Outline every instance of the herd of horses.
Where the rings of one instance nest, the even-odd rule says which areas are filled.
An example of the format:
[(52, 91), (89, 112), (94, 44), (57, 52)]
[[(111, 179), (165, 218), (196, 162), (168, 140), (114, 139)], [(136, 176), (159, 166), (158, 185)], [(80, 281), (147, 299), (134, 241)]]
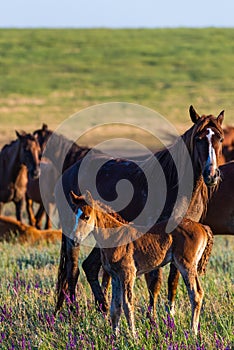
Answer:
[[(233, 151), (234, 147), (234, 127), (222, 128), (224, 114), (223, 110), (217, 117), (210, 115), (199, 115), (191, 105), (189, 111), (193, 125), (168, 148), (158, 151), (151, 157), (141, 161), (141, 168), (156, 179), (155, 183), (160, 180), (154, 162), (156, 158), (164, 172), (167, 188), (165, 204), (157, 221), (142, 231), (132, 224), (146, 204), (148, 189), (145, 173), (139, 170), (138, 164), (124, 159), (114, 159), (97, 152), (90, 152), (91, 148), (79, 146), (66, 138), (51, 131), (45, 124), (31, 134), (17, 133), (17, 140), (4, 147), (0, 154), (0, 204), (12, 201), (16, 204), (16, 219), (21, 221), (22, 200), (26, 199), (30, 225), (40, 227), (43, 213), (47, 213), (46, 228), (51, 227), (49, 206), (55, 201), (62, 229), (62, 237), (56, 294), (57, 298), (55, 312), (59, 311), (67, 294), (74, 303), (76, 299), (76, 288), (79, 275), (79, 255), (81, 242), (92, 232), (96, 241), (96, 245), (82, 265), (98, 306), (104, 313), (109, 309), (108, 290), (111, 281), (112, 285), (111, 316), (113, 331), (118, 332), (119, 322), (122, 305), (131, 331), (135, 334), (133, 296), (133, 288), (135, 277), (144, 273), (149, 293), (149, 304), (155, 318), (156, 313), (156, 304), (162, 281), (162, 267), (170, 262), (170, 270), (168, 282), (168, 302), (170, 313), (174, 313), (176, 291), (180, 274), (182, 275), (190, 300), (192, 313), (191, 324), (192, 330), (197, 334), (200, 311), (204, 294), (198, 275), (204, 271), (210, 255), (213, 242), (213, 235), (234, 234), (234, 200), (232, 180), (234, 175)], [(135, 190), (131, 202), (124, 208), (118, 212), (95, 199), (96, 187), (103, 200), (113, 202), (117, 196), (116, 185), (122, 179), (128, 179)], [(95, 189), (91, 183), (84, 193), (80, 193), (88, 175), (101, 161), (103, 165), (96, 178)], [(192, 164), (193, 176), (192, 195), (188, 197), (186, 190), (178, 196), (180, 183), (186, 183), (190, 170), (188, 164)], [(152, 210), (157, 211), (158, 199), (162, 195), (160, 183), (153, 191), (154, 205), (145, 215), (145, 224), (152, 215)], [(41, 199), (40, 186), (46, 186), (47, 181), (38, 184), (43, 171), (46, 178), (53, 177), (54, 189), (50, 187), (43, 190), (49, 197)], [(37, 214), (33, 214), (32, 205), (34, 201), (40, 204)], [(88, 154), (89, 159), (81, 173), (82, 161)], [(101, 286), (98, 277), (102, 266), (104, 271)], [(172, 221), (177, 224), (168, 233), (168, 223)], [(41, 154), (49, 161), (41, 161)], [(61, 159), (65, 160), (61, 169)], [(47, 147), (52, 142), (54, 147)], [(182, 151), (185, 144), (186, 152)], [(179, 209), (186, 207), (185, 211)]]

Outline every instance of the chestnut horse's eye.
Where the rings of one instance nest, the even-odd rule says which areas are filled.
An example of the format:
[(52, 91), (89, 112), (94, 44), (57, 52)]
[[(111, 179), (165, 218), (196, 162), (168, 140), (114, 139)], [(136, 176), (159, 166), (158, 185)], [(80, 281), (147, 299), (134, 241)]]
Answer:
[(221, 144), (224, 140), (224, 138), (220, 138), (220, 142)]
[(89, 220), (90, 216), (85, 216), (84, 218), (87, 222)]

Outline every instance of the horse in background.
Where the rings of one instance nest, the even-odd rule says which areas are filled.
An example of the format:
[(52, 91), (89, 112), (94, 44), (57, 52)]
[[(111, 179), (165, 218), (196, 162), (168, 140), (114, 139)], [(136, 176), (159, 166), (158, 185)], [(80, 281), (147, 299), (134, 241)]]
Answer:
[(224, 138), (222, 155), (223, 155), (221, 164), (234, 160), (234, 127), (232, 126), (227, 126), (223, 128), (224, 132)]
[(101, 258), (102, 266), (112, 278), (112, 289), (111, 314), (112, 326), (114, 333), (118, 332), (122, 302), (124, 311), (130, 329), (135, 336), (134, 305), (134, 283), (137, 276), (141, 275), (163, 266), (171, 262), (176, 266), (182, 275), (190, 299), (192, 314), (191, 323), (191, 327), (196, 336), (198, 329), (198, 325), (204, 292), (198, 277), (198, 272), (204, 272), (210, 255), (213, 243), (213, 236), (209, 227), (184, 218), (172, 232), (166, 233), (166, 227), (167, 223), (162, 222), (154, 225), (148, 232), (143, 234), (124, 220), (119, 220), (119, 216), (110, 208), (97, 201), (94, 201), (89, 191), (83, 196), (77, 196), (71, 191), (71, 200), (76, 206), (76, 212), (79, 217), (76, 230), (74, 232), (74, 242), (80, 243), (83, 240), (92, 232), (95, 239), (101, 250)]
[[(30, 225), (35, 227), (41, 230), (42, 224), (43, 215), (46, 214), (45, 229), (52, 229), (52, 223), (50, 218), (51, 214), (53, 208), (55, 203), (53, 183), (57, 182), (58, 174), (56, 169), (52, 163), (48, 161), (41, 161), (40, 166), (40, 175), (38, 179), (32, 179), (28, 178), (27, 188), (26, 195), (26, 207), (28, 215)], [(37, 211), (36, 215), (34, 215), (33, 206), (34, 202), (39, 204), (39, 207)]]
[[(37, 138), (43, 153), (43, 156), (47, 158), (52, 162), (61, 175), (61, 169), (63, 172), (75, 163), (84, 157), (92, 148), (87, 147), (83, 147), (78, 145), (72, 141), (63, 136), (56, 133), (49, 129), (47, 124), (43, 123), (41, 129), (36, 129), (33, 133)], [(52, 139), (54, 151), (56, 148), (56, 152), (47, 152), (46, 147), (47, 143), (50, 139), (51, 137)], [(64, 163), (62, 165), (62, 170), (61, 167), (61, 159), (64, 159)]]
[[(184, 213), (186, 218), (198, 222), (201, 218), (206, 209), (209, 196), (208, 187), (214, 187), (218, 184), (220, 177), (218, 166), (218, 160), (221, 153), (223, 137), (222, 124), (224, 112), (220, 113), (217, 118), (212, 115), (205, 115), (199, 116), (191, 105), (190, 110), (190, 116), (194, 125), (182, 135), (171, 147), (155, 153), (154, 157), (158, 160), (164, 172), (167, 184), (167, 193), (166, 202), (159, 220), (166, 221), (170, 219), (173, 214), (181, 217), (180, 208), (183, 206), (185, 200), (188, 204), (188, 211)], [(79, 274), (78, 260), (79, 256), (79, 245), (75, 245), (72, 235), (76, 221), (73, 204), (70, 198), (70, 190), (80, 194), (80, 189), (78, 185), (79, 168), (83, 162), (79, 161), (63, 173), (61, 180), (56, 186), (55, 192), (56, 202), (63, 231), (57, 287), (57, 298), (56, 311), (61, 308), (65, 295), (69, 291), (70, 299), (75, 301), (75, 289)], [(97, 188), (102, 198), (108, 201), (116, 200), (116, 185), (120, 179), (124, 178), (130, 181), (134, 189), (132, 200), (119, 214), (127, 221), (133, 221), (145, 205), (148, 191), (147, 183), (144, 172), (140, 171), (137, 164), (123, 159), (111, 159), (102, 155), (93, 154), (83, 172), (85, 177), (101, 162), (105, 161), (96, 178), (96, 188), (85, 188), (93, 193)], [(108, 308), (108, 303), (99, 285), (98, 276), (101, 265), (100, 249), (94, 248), (82, 265), (96, 301), (104, 311)], [(157, 210), (157, 200), (161, 195), (161, 187), (158, 181), (159, 177), (152, 156), (143, 162), (141, 167), (153, 177), (158, 184), (154, 190), (155, 203), (152, 210)], [(192, 199), (186, 197), (186, 192), (177, 200), (179, 182), (186, 182), (189, 174), (187, 166), (192, 162), (193, 172), (193, 179)], [(150, 280), (147, 276), (147, 282), (150, 293), (150, 305), (155, 311), (155, 301), (160, 289), (148, 282)], [(182, 144), (187, 146), (188, 154), (186, 158), (182, 149)], [(178, 179), (178, 169), (182, 169), (182, 177)], [(159, 269), (152, 272), (160, 277)], [(173, 211), (176, 202), (178, 211)], [(177, 165), (172, 157), (172, 152), (176, 159)], [(67, 202), (63, 206), (64, 196)], [(80, 182), (85, 181), (81, 175)]]
[(22, 207), (26, 189), (28, 176), (33, 179), (39, 178), (40, 168), (40, 162), (41, 150), (36, 137), (30, 134), (23, 132), (20, 133), (16, 131), (17, 139), (8, 144), (3, 147), (0, 153), (0, 214), (4, 203), (14, 201), (16, 208), (16, 217), (20, 222), (22, 218)]
[(9, 217), (0, 216), (0, 241), (6, 241), (10, 242), (14, 241), (18, 242), (22, 244), (26, 243), (35, 244), (42, 242), (50, 243), (54, 243), (61, 240), (61, 230), (54, 230), (50, 229), (46, 230), (39, 230), (34, 227), (24, 224)]

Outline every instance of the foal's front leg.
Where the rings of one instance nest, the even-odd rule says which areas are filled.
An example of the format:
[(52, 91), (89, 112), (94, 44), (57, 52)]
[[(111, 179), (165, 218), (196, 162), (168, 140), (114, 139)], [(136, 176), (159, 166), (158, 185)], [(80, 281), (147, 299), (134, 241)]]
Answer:
[(96, 247), (95, 246), (89, 255), (84, 261), (82, 265), (88, 281), (90, 285), (95, 298), (96, 303), (100, 306), (100, 309), (104, 312), (108, 311), (108, 306), (107, 293), (103, 294), (98, 278), (98, 275), (102, 264), (101, 263), (101, 256), (100, 249)]
[(136, 271), (134, 270), (123, 271), (120, 278), (121, 280), (123, 295), (123, 305), (125, 316), (127, 320), (131, 332), (132, 332), (133, 336), (135, 336), (135, 327), (134, 312), (133, 291), (134, 284), (136, 277)]
[(197, 272), (192, 269), (186, 269), (182, 268), (180, 271), (182, 275), (184, 281), (189, 295), (191, 306), (192, 312), (191, 327), (196, 336), (198, 332), (198, 326), (201, 307), (204, 294), (204, 292), (199, 281), (198, 277)]

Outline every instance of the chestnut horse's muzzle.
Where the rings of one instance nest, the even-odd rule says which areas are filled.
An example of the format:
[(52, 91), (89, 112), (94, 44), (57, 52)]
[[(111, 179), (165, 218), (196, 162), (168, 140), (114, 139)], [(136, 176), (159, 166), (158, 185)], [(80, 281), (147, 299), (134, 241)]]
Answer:
[(217, 185), (220, 179), (220, 172), (219, 168), (214, 169), (216, 170), (211, 171), (211, 167), (207, 165), (203, 172), (203, 177), (206, 185), (210, 187)]

